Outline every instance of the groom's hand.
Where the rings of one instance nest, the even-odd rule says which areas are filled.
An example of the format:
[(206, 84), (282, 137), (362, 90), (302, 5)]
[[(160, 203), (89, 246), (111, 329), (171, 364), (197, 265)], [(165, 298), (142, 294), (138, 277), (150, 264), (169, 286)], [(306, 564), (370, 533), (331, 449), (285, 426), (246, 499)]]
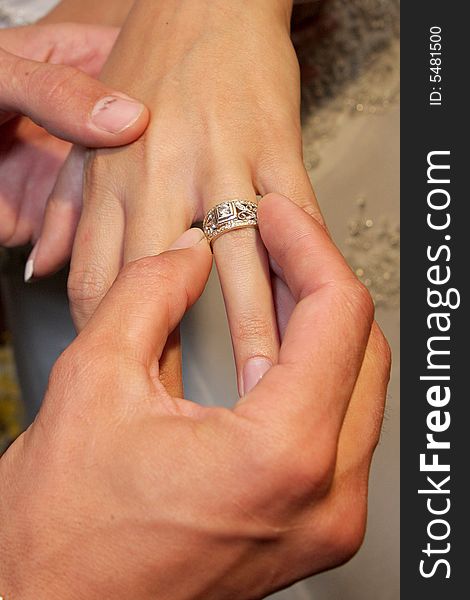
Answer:
[(0, 31), (0, 125), (17, 115), (24, 115), (56, 137), (90, 147), (120, 146), (135, 140), (144, 130), (148, 121), (148, 112), (143, 104), (95, 79), (108, 55), (117, 36), (118, 30), (110, 27), (70, 24), (32, 26)]
[(298, 206), (273, 193), (259, 202), (259, 230), (284, 286), (289, 288), (296, 304), (284, 335), (279, 361), (233, 409), (206, 408), (185, 399), (170, 396), (159, 381), (159, 360), (167, 338), (203, 290), (212, 263), (210, 249), (198, 230), (187, 231), (171, 251), (127, 265), (81, 334), (57, 362), (51, 377), (49, 389), (37, 420), (0, 460), (0, 593), (10, 599), (88, 600), (129, 597), (139, 600), (171, 599), (240, 600), (260, 598), (299, 579), (346, 561), (359, 548), (365, 528), (368, 469), (379, 435), (389, 368), (388, 347), (373, 320), (372, 302), (320, 225)]
[[(96, 80), (119, 32), (116, 28), (66, 23), (58, 25), (38, 25), (0, 30), (0, 245), (15, 246), (37, 241), (42, 227), (46, 202), (54, 186), (58, 172), (71, 148), (70, 142), (93, 147), (113, 147), (131, 143), (142, 134), (148, 124), (149, 112), (142, 103)], [(57, 189), (56, 203), (51, 203), (49, 210), (56, 215), (53, 231), (48, 231), (50, 242), (56, 250), (70, 254), (74, 228), (70, 224), (77, 222), (81, 211), (81, 193), (84, 151), (76, 145), (68, 165), (69, 177), (66, 189)], [(31, 260), (26, 273), (27, 279), (31, 278), (34, 268)], [(74, 202), (62, 201), (72, 191)]]

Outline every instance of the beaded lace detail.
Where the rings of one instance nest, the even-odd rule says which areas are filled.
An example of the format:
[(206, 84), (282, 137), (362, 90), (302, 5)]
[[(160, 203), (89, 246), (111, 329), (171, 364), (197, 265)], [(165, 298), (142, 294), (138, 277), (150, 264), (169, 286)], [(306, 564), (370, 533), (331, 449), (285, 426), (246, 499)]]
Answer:
[[(383, 113), (399, 102), (399, 0), (325, 0), (294, 8), (292, 36), (300, 62), (302, 81), (302, 105), (304, 162), (314, 182), (315, 171), (321, 163), (325, 144), (337, 134), (347, 119), (363, 119), (369, 116)], [(348, 222), (348, 235), (344, 242), (346, 258), (358, 276), (369, 288), (377, 306), (384, 308), (396, 308), (399, 298), (399, 258), (400, 236), (399, 225), (386, 215), (374, 220), (368, 214), (367, 207), (371, 199), (350, 197), (350, 208), (345, 207), (345, 215), (352, 215)]]

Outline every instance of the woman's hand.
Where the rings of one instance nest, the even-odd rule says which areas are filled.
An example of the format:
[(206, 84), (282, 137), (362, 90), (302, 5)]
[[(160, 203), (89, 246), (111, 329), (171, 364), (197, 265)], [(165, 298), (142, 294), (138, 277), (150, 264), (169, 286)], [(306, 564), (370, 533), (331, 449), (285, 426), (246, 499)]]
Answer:
[[(138, 0), (104, 69), (103, 80), (143, 99), (151, 109), (152, 120), (143, 138), (128, 148), (90, 153), (87, 163), (83, 213), (74, 246), (69, 286), (72, 311), (78, 328), (84, 327), (124, 263), (163, 251), (194, 221), (201, 220), (208, 209), (226, 199), (241, 198), (254, 201), (257, 193), (283, 192), (319, 218), (319, 211), (302, 159), (299, 108), (300, 97), (298, 63), (289, 36), (290, 0), (173, 0), (158, 2)], [(247, 229), (222, 235), (214, 244), (214, 252), (227, 308), (239, 378), (240, 394), (245, 393), (269, 366), (277, 361), (279, 341), (266, 252), (256, 231)], [(43, 233), (35, 253), (34, 275), (41, 276), (60, 266), (68, 257), (47, 236), (56, 230), (66, 208), (80, 202), (64, 192), (64, 178), (60, 178), (57, 190), (52, 193)]]
[(212, 263), (209, 248), (198, 230), (185, 233), (175, 249), (156, 257), (146, 258), (126, 266), (86, 327), (55, 365), (44, 403), (33, 426), (14, 443), (0, 462), (0, 594), (12, 599), (97, 600), (116, 598), (190, 600), (258, 599), (297, 580), (344, 562), (359, 548), (365, 528), (368, 472), (380, 429), (389, 370), (388, 347), (377, 327), (372, 325), (373, 307), (369, 294), (352, 273), (323, 229), (307, 214), (283, 197), (273, 195), (260, 201), (259, 218), (261, 236), (295, 305), (276, 364), (233, 410), (202, 406), (168, 393), (159, 380), (159, 362), (167, 337), (202, 291)]
[[(0, 245), (14, 246), (37, 240), (41, 227), (46, 202), (63, 162), (70, 150), (70, 142), (96, 147), (116, 146), (132, 142), (143, 132), (148, 121), (148, 112), (142, 104), (92, 78), (98, 75), (116, 39), (117, 29), (104, 27), (65, 24), (50, 26), (32, 26), (0, 31)], [(70, 186), (81, 189), (83, 164), (77, 159), (80, 153), (78, 149), (72, 153), (68, 169)], [(79, 204), (67, 212), (67, 216), (76, 224), (80, 210)], [(54, 234), (56, 239), (61, 232), (59, 223), (59, 230)]]
[(51, 9), (51, 11), (39, 22), (46, 23), (59, 23), (68, 22), (89, 24), (90, 23), (120, 27), (127, 16), (135, 0), (99, 0), (99, 3), (95, 0), (62, 0)]

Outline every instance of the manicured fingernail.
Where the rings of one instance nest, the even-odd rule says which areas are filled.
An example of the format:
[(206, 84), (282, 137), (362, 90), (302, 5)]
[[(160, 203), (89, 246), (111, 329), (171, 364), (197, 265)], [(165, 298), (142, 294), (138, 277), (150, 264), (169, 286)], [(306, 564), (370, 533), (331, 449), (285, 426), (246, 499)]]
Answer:
[(91, 120), (96, 127), (109, 133), (118, 134), (135, 123), (144, 110), (144, 105), (129, 98), (111, 95), (103, 98), (98, 101), (94, 107), (91, 116)]
[(245, 364), (243, 371), (243, 386), (242, 395), (245, 395), (251, 391), (262, 378), (265, 374), (272, 366), (272, 362), (268, 359), (264, 357), (255, 357), (249, 359)]
[(187, 248), (194, 246), (200, 242), (204, 238), (204, 234), (202, 230), (196, 227), (194, 227), (184, 232), (173, 244), (170, 248), (170, 250), (182, 249)]
[(29, 256), (25, 265), (24, 278), (25, 283), (29, 282), (33, 276), (34, 272), (34, 261), (38, 251), (39, 239), (38, 239)]

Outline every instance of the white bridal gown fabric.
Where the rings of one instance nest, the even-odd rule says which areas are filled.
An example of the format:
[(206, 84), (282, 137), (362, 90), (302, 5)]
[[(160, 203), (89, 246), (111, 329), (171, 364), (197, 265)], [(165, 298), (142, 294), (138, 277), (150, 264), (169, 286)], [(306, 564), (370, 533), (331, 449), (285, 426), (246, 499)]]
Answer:
[[(394, 363), (382, 440), (375, 455), (370, 482), (370, 499), (367, 535), (362, 549), (347, 565), (300, 583), (272, 597), (279, 600), (397, 600), (399, 596), (399, 418), (398, 385), (399, 366), (398, 261), (399, 112), (397, 102), (398, 60), (395, 40), (381, 40), (374, 27), (385, 27), (397, 16), (398, 0), (331, 0), (332, 10), (352, 20), (366, 7), (372, 11), (373, 23), (354, 27), (354, 31), (364, 32), (364, 38), (354, 42), (373, 45), (369, 66), (353, 84), (337, 88), (335, 73), (323, 83), (324, 91), (310, 90), (317, 99), (317, 107), (306, 120), (304, 133), (306, 162), (328, 225), (336, 242), (345, 253), (356, 272), (370, 287), (377, 304), (377, 318), (392, 347)], [(51, 363), (73, 336), (65, 298), (63, 276), (40, 284), (24, 286), (19, 268), (3, 277), (3, 292), (15, 339), (15, 348), (24, 397), (33, 405), (41, 397)], [(185, 318), (182, 329), (185, 387), (188, 397), (194, 400), (229, 405), (237, 399), (236, 382), (230, 340), (217, 275), (213, 273), (202, 298)], [(0, 19), (11, 24), (32, 21), (54, 4), (56, 0), (0, 0)], [(348, 14), (353, 5), (359, 5), (357, 14)], [(329, 89), (336, 89), (331, 99), (323, 97), (329, 95)], [(339, 67), (344, 58), (340, 56), (334, 64)], [(330, 60), (327, 49), (323, 54), (323, 60)], [(369, 26), (374, 35), (365, 35)]]

